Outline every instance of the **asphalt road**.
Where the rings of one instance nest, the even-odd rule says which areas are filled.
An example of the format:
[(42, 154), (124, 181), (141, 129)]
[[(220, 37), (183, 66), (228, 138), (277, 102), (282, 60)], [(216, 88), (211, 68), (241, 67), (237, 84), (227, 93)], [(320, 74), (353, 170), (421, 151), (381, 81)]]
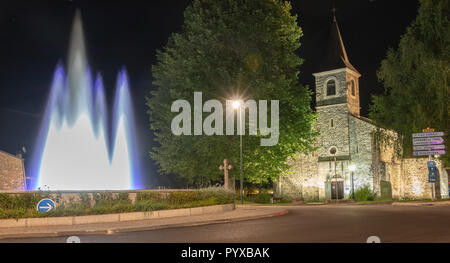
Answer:
[[(103, 242), (124, 242), (128, 243), (145, 242), (169, 243), (173, 242), (190, 243), (203, 242), (207, 243), (222, 242), (243, 242), (247, 243), (272, 242), (365, 242), (369, 236), (378, 236), (382, 242), (450, 242), (450, 206), (413, 206), (367, 205), (337, 206), (323, 206), (295, 206), (286, 207), (290, 213), (286, 215), (269, 218), (219, 224), (124, 233), (120, 233), (109, 235), (85, 235), (80, 237), (82, 243)], [(68, 237), (57, 237), (55, 238), (40, 238), (0, 240), (0, 242), (28, 242), (32, 243), (41, 242), (65, 243)]]

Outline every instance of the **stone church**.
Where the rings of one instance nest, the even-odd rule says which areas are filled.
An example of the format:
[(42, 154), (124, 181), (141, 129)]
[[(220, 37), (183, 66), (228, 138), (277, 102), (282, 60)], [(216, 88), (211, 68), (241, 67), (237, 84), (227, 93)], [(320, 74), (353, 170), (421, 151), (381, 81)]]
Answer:
[[(314, 75), (315, 79), (316, 110), (318, 117), (315, 127), (320, 133), (316, 141), (317, 150), (309, 155), (301, 154), (296, 158), (290, 161), (292, 170), (280, 177), (274, 188), (274, 197), (294, 199), (306, 201), (323, 201), (333, 199), (347, 199), (352, 198), (352, 193), (359, 188), (367, 186), (375, 193), (383, 198), (406, 199), (431, 198), (431, 184), (427, 182), (428, 174), (426, 163), (427, 159), (422, 158), (398, 159), (394, 153), (393, 145), (385, 145), (381, 147), (375, 147), (373, 132), (377, 129), (369, 119), (360, 115), (360, 90), (359, 79), (361, 75), (355, 67), (350, 63), (335, 16), (330, 29), (328, 48), (323, 64)], [(448, 183), (447, 174), (439, 161), (441, 180), (436, 185), (434, 190), (437, 197), (448, 198)]]

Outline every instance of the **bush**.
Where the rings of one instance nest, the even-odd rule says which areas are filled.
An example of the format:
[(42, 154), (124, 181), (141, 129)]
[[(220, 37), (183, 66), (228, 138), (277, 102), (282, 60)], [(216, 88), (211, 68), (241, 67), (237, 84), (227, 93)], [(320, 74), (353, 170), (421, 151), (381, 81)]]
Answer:
[(200, 195), (202, 199), (214, 198), (214, 199), (217, 203), (218, 204), (223, 204), (232, 203), (234, 199), (234, 195), (236, 195), (232, 192), (228, 191), (221, 187), (207, 187), (209, 188), (204, 188), (199, 190)]
[[(197, 191), (173, 192), (167, 195), (159, 192), (138, 193), (134, 205), (129, 198), (128, 193), (121, 193), (117, 194), (104, 192), (91, 194), (87, 193), (79, 193), (78, 198), (73, 198), (68, 202), (58, 204), (57, 209), (44, 214), (40, 213), (36, 211), (36, 205), (39, 200), (50, 196), (46, 193), (35, 193), (16, 195), (0, 194), (0, 219), (9, 218), (42, 217), (69, 216), (76, 216), (94, 214), (100, 214), (130, 212), (149, 211), (203, 206), (225, 204), (233, 202), (233, 193), (226, 191), (221, 187), (196, 190)], [(60, 197), (53, 198), (53, 194), (52, 197), (55, 201)]]
[(48, 195), (43, 193), (27, 193), (23, 194), (14, 195), (6, 194), (0, 194), (0, 208), (3, 209), (7, 210), (12, 209), (34, 209), (39, 201), (44, 198), (48, 198)]
[(262, 204), (267, 204), (271, 203), (271, 201), (272, 195), (267, 192), (266, 190), (262, 190), (256, 195), (252, 195), (245, 198), (246, 201)]
[(272, 195), (267, 193), (261, 193), (263, 194), (258, 194), (256, 199), (255, 200), (256, 203), (266, 204), (271, 203), (271, 199)]
[(376, 197), (375, 193), (374, 193), (370, 187), (370, 186), (367, 185), (360, 188), (355, 191), (355, 200), (359, 202), (362, 201), (374, 201)]
[(168, 195), (167, 200), (169, 203), (174, 204), (183, 204), (195, 202), (201, 200), (201, 195), (199, 191), (194, 191), (192, 192), (173, 192)]
[(138, 193), (136, 197), (136, 201), (144, 201), (142, 200), (149, 201), (147, 200), (156, 201), (161, 201), (165, 199), (164, 195), (158, 192), (144, 192), (142, 193)]

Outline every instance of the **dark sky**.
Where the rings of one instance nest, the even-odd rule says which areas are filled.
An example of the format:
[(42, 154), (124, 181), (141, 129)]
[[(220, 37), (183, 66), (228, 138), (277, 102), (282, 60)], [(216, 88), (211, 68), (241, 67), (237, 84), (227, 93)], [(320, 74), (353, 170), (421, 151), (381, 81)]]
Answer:
[[(105, 83), (107, 99), (111, 101), (114, 93), (117, 73), (123, 65), (127, 66), (134, 106), (139, 153), (147, 186), (161, 184), (148, 154), (152, 139), (151, 133), (149, 129), (144, 96), (152, 89), (151, 65), (155, 62), (155, 52), (166, 44), (171, 33), (179, 30), (183, 21), (183, 12), (190, 0), (141, 1), (129, 0), (98, 1), (94, 0), (28, 0), (2, 0), (0, 4), (0, 149), (15, 154), (24, 144), (30, 153), (35, 143), (47, 99), (52, 76), (58, 60), (66, 60), (72, 21), (77, 7), (81, 10), (84, 26), (89, 63), (95, 72), (100, 71), (103, 75)], [(383, 88), (376, 78), (376, 71), (385, 55), (388, 47), (397, 47), (400, 36), (417, 14), (417, 2), (413, 0), (392, 1), (386, 0), (335, 0), (336, 14), (349, 59), (362, 75), (360, 79), (360, 90), (362, 115), (367, 116), (369, 102), (371, 94), (383, 93)], [(318, 66), (321, 55), (326, 49), (326, 42), (331, 21), (332, 0), (293, 0), (292, 4), (295, 13), (299, 14), (299, 23), (303, 30), (302, 46), (298, 53), (305, 61), (300, 70), (301, 83), (314, 87), (312, 74)]]

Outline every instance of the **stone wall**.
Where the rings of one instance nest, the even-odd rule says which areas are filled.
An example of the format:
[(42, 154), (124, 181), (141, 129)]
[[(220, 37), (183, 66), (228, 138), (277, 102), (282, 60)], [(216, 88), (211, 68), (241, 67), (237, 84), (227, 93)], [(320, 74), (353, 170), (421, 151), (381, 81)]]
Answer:
[[(327, 100), (334, 99), (339, 97), (344, 98), (344, 102), (346, 102), (347, 86), (347, 79), (346, 68), (341, 68), (343, 69), (334, 70), (326, 72), (323, 72), (319, 74), (313, 74), (315, 77), (316, 96), (316, 100), (318, 103)], [(326, 96), (326, 83), (331, 79), (335, 80), (336, 84), (336, 95), (332, 96)]]
[[(355, 116), (360, 116), (359, 85), (359, 80), (358, 82), (359, 75), (349, 70), (348, 69), (346, 73), (347, 89), (347, 97), (348, 109), (351, 114)], [(351, 92), (351, 85), (353, 81), (355, 92), (354, 96)]]
[(274, 187), (274, 197), (287, 199), (309, 201), (319, 201), (325, 195), (324, 188), (324, 179), (317, 176), (318, 166), (318, 162), (317, 153), (316, 152), (308, 154), (299, 153), (297, 157), (289, 160), (290, 170), (285, 174), (279, 178)]
[[(331, 157), (329, 150), (332, 146), (336, 146), (337, 150), (336, 156), (349, 156), (349, 121), (348, 123), (347, 104), (339, 104), (337, 105), (333, 105), (318, 107), (317, 110), (318, 115), (317, 128), (320, 132), (320, 135), (318, 139), (319, 153), (319, 157)], [(333, 120), (333, 127), (331, 127), (331, 120)]]
[(26, 186), (25, 181), (25, 175), (24, 170), (23, 159), (20, 158), (2, 151), (0, 151), (0, 190), (25, 190)]
[[(431, 199), (431, 185), (428, 181), (428, 177), (427, 158), (410, 158), (402, 159), (395, 153), (394, 140), (398, 137), (395, 132), (387, 130), (383, 130), (387, 139), (380, 147), (377, 160), (378, 165), (378, 169), (375, 173), (379, 180), (391, 181), (392, 191), (392, 197), (399, 200), (406, 199)], [(440, 172), (440, 182), (435, 185), (435, 190), (438, 193), (434, 195), (439, 198), (448, 198), (448, 178), (442, 167), (442, 163), (438, 160), (435, 160)]]
[[(393, 186), (393, 197), (397, 199), (431, 199), (431, 183), (428, 182), (428, 177), (427, 158), (408, 158), (402, 160), (400, 174), (398, 170), (395, 173), (391, 174), (391, 182)], [(440, 182), (435, 184), (435, 196), (438, 198), (448, 198), (448, 178), (446, 173), (444, 173), (442, 168), (440, 169)], [(438, 167), (442, 167), (441, 161), (435, 160)], [(394, 187), (396, 190), (394, 193)]]
[(380, 179), (376, 176), (374, 176), (374, 171), (375, 167), (374, 158), (376, 155), (373, 143), (372, 133), (375, 128), (371, 123), (348, 114), (349, 122), (350, 145), (349, 145), (351, 156), (351, 164), (355, 165), (356, 169), (353, 173), (355, 190), (364, 186), (368, 186), (375, 191), (378, 191), (377, 186)]

